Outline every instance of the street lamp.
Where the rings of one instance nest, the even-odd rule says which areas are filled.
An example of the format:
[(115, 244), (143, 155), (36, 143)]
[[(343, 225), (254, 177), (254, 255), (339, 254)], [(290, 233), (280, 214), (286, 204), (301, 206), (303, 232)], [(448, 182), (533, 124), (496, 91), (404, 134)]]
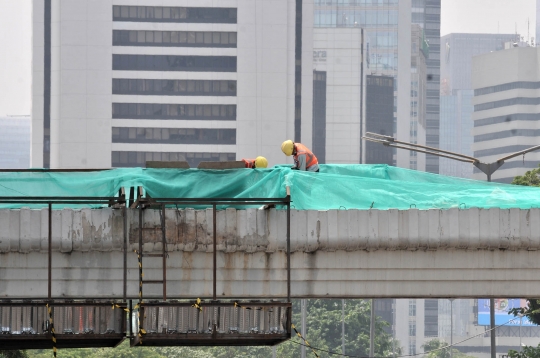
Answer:
[[(491, 175), (504, 164), (506, 160), (540, 149), (540, 145), (531, 147), (521, 151), (513, 153), (504, 157), (500, 158), (496, 161), (491, 163), (484, 163), (474, 157), (441, 149), (412, 143), (397, 140), (393, 137), (370, 132), (366, 132), (366, 135), (362, 137), (363, 139), (384, 145), (389, 147), (403, 149), (437, 156), (464, 162), (469, 162), (486, 174), (488, 182), (491, 182)], [(490, 297), (490, 315), (491, 347), (491, 358), (496, 358), (495, 343), (495, 318), (494, 299)]]
[(540, 149), (540, 145), (531, 147), (521, 151), (513, 153), (504, 157), (500, 158), (494, 162), (490, 163), (484, 163), (474, 157), (437, 148), (401, 141), (397, 140), (393, 137), (370, 132), (366, 132), (366, 135), (362, 137), (363, 139), (382, 144), (389, 147), (403, 149), (437, 156), (464, 162), (469, 162), (475, 166), (487, 175), (487, 181), (491, 183), (491, 175), (504, 164), (506, 160)]

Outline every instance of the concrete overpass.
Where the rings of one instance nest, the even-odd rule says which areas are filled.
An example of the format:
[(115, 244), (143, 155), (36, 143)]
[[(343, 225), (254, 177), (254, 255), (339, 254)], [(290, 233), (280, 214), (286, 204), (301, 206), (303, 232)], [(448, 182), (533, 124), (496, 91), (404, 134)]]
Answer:
[[(391, 298), (466, 297), (540, 297), (540, 252), (540, 209), (453, 209), (444, 210), (291, 210), (291, 293), (293, 298), (310, 297), (354, 298), (361, 297)], [(52, 298), (123, 298), (123, 269), (124, 225), (123, 210), (105, 208), (52, 210)], [(286, 298), (286, 210), (229, 209), (217, 211), (217, 298)], [(0, 217), (0, 299), (47, 297), (48, 240), (48, 209), (1, 209)], [(165, 213), (167, 252), (167, 297), (172, 298), (212, 297), (212, 250), (213, 210), (167, 209)], [(127, 209), (127, 296), (136, 299), (138, 292), (138, 261), (133, 250), (138, 248), (138, 209)], [(143, 213), (143, 230), (144, 252), (158, 252), (162, 251), (160, 210), (146, 209)], [(144, 258), (144, 277), (149, 280), (161, 278), (161, 259)], [(145, 297), (161, 298), (161, 287), (145, 286)]]

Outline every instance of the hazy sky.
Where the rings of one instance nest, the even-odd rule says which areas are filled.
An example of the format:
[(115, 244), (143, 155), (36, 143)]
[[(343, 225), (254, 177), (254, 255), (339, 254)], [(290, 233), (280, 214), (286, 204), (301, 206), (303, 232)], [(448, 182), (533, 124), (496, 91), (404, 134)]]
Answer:
[[(31, 89), (31, 4), (32, 0), (0, 0), (0, 116), (8, 114), (15, 115), (30, 114)], [(531, 38), (535, 36), (536, 9), (536, 0), (442, 0), (441, 17), (441, 36), (453, 32), (504, 33), (514, 33), (517, 25), (517, 32), (523, 36), (527, 37), (527, 19), (530, 21), (529, 29)]]

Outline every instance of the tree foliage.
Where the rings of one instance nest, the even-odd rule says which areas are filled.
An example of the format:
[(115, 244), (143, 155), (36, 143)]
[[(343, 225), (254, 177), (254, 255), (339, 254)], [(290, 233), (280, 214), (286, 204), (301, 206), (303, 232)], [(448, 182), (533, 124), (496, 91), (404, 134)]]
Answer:
[(28, 358), (28, 355), (26, 351), (22, 350), (0, 350), (0, 358)]
[(527, 346), (523, 347), (521, 352), (516, 351), (514, 350), (510, 350), (507, 355), (511, 358), (540, 358), (540, 343), (537, 347)]
[[(442, 340), (436, 339), (432, 339), (424, 344), (422, 347), (427, 354), (427, 358), (449, 358), (451, 357), (449, 344)], [(461, 358), (474, 358), (467, 355), (452, 347), (452, 357)], [(447, 346), (449, 348), (443, 348)]]
[(527, 186), (533, 186), (540, 187), (540, 165), (539, 163), (539, 168), (528, 171), (522, 176), (516, 176), (513, 180), (511, 184)]

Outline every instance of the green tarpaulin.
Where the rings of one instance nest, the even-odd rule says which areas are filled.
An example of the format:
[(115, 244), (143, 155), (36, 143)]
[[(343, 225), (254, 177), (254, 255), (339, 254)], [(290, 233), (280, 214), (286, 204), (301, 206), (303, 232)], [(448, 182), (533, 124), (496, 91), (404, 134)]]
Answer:
[(91, 172), (0, 172), (0, 201), (2, 196), (78, 196), (109, 197), (116, 196), (120, 188), (142, 186), (151, 197), (184, 198), (277, 198), (285, 196), (286, 186), (290, 186), (293, 208), (303, 210), (351, 209), (407, 209), (414, 207), (421, 209), (439, 208), (444, 209), (455, 207), (468, 208), (472, 207), (487, 208), (491, 207), (527, 209), (540, 206), (540, 188), (535, 188), (463, 179), (438, 175), (384, 165), (321, 165), (320, 173), (303, 172), (292, 170), (287, 166), (279, 166), (268, 169), (242, 169), (220, 170), (124, 168)]

